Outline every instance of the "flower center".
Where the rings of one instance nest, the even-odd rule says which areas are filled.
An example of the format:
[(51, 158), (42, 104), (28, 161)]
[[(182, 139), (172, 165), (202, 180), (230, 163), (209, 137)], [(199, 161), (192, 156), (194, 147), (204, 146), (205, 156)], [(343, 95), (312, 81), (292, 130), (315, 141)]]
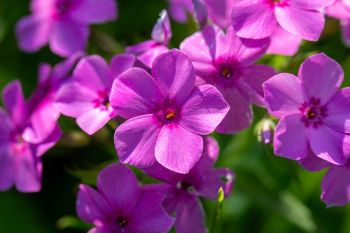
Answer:
[(118, 226), (123, 228), (124, 227), (128, 224), (127, 220), (125, 218), (121, 217), (119, 217), (116, 221), (116, 222)]
[(227, 67), (225, 67), (223, 68), (222, 69), (220, 74), (222, 75), (220, 76), (226, 79), (231, 79), (233, 75), (233, 73), (231, 69)]
[(287, 0), (262, 0), (264, 1), (272, 6), (286, 6), (287, 4)]
[(97, 108), (101, 108), (103, 110), (107, 110), (110, 106), (109, 98), (109, 94), (108, 91), (103, 90), (98, 92), (98, 96), (97, 98), (93, 100), (94, 107)]
[(185, 181), (179, 181), (176, 186), (178, 188), (176, 189), (182, 190), (188, 193), (193, 193), (195, 190), (192, 184), (189, 183)]
[(167, 109), (165, 112), (165, 119), (169, 121), (171, 121), (175, 118), (176, 114), (174, 110), (172, 109)]
[(74, 1), (70, 0), (59, 0), (56, 4), (55, 9), (53, 13), (53, 18), (58, 19), (59, 19), (67, 15), (68, 12), (72, 9), (75, 4), (74, 5)]
[(304, 123), (306, 127), (312, 126), (316, 128), (320, 126), (322, 123), (322, 119), (327, 116), (327, 110), (326, 106), (322, 106), (319, 98), (312, 97), (309, 102), (307, 102), (303, 103), (299, 108), (300, 113), (301, 111), (302, 116), (302, 120)]

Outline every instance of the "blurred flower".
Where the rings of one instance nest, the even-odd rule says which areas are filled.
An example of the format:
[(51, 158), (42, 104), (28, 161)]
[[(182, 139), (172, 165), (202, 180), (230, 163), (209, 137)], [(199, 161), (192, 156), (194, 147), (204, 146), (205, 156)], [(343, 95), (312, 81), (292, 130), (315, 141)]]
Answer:
[(172, 36), (172, 33), (169, 18), (166, 10), (163, 10), (160, 15), (160, 17), (156, 23), (153, 28), (152, 35), (152, 39), (140, 43), (132, 46), (127, 47), (125, 50), (126, 53), (131, 53), (136, 55), (138, 59), (148, 67), (152, 67), (153, 61), (161, 54), (165, 53), (169, 51), (168, 44)]
[(257, 124), (255, 129), (258, 136), (258, 141), (264, 144), (270, 144), (273, 142), (273, 138), (274, 130), (276, 126), (274, 122), (270, 119), (263, 118), (258, 124)]
[(193, 14), (193, 9), (192, 0), (167, 0), (169, 3), (169, 11), (171, 16), (174, 20), (178, 22), (183, 23), (187, 22), (189, 13), (190, 14)]
[(204, 0), (192, 0), (193, 5), (194, 9), (194, 14), (197, 22), (199, 26), (199, 28), (202, 28), (206, 26), (208, 22), (208, 15), (207, 8), (205, 4)]
[(157, 161), (166, 168), (179, 173), (188, 173), (201, 156), (203, 148), (203, 140), (201, 135), (206, 135), (212, 133), (228, 112), (229, 107), (219, 91), (211, 85), (194, 86), (195, 80), (195, 72), (193, 66), (188, 57), (176, 49), (159, 56), (154, 62), (152, 68), (152, 76), (143, 69), (133, 68), (125, 72), (114, 81), (110, 101), (118, 115), (128, 119), (125, 123), (119, 126), (115, 133), (115, 146), (121, 162), (143, 168), (151, 166)]
[(341, 21), (342, 32), (342, 36), (344, 44), (348, 47), (350, 47), (350, 18), (349, 20), (345, 20)]
[(223, 29), (224, 29), (228, 28), (231, 24), (231, 12), (233, 7), (235, 3), (235, 0), (204, 0), (206, 4), (208, 11), (209, 18), (211, 19), (213, 23), (219, 26)]
[(214, 169), (213, 165), (219, 154), (219, 147), (214, 138), (206, 138), (204, 141), (204, 148), (202, 157), (194, 167), (190, 170), (188, 174), (179, 174), (171, 171), (163, 167), (158, 163), (151, 167), (145, 169), (147, 174), (166, 183), (165, 185), (153, 186), (157, 189), (162, 190), (167, 194), (164, 203), (165, 209), (170, 213), (176, 216), (175, 224), (176, 232), (179, 233), (203, 233), (207, 232), (205, 228), (203, 210), (200, 202), (199, 197), (208, 198), (216, 200), (218, 191), (220, 187), (223, 187), (225, 195), (228, 196), (231, 192), (234, 180), (234, 174), (227, 168)]
[(221, 92), (231, 107), (229, 112), (216, 130), (221, 133), (236, 133), (249, 127), (252, 121), (253, 115), (251, 107), (252, 102), (260, 106), (264, 106), (262, 83), (275, 74), (273, 69), (264, 65), (254, 65), (255, 62), (264, 55), (269, 44), (269, 39), (257, 40), (241, 39), (236, 36), (231, 26), (226, 33), (214, 26), (208, 26), (201, 31), (194, 34), (183, 41), (180, 46), (181, 50), (185, 52), (191, 59), (195, 68), (197, 76), (197, 84), (209, 83), (217, 87)]
[(136, 59), (133, 55), (127, 54), (117, 55), (112, 59), (110, 67), (104, 59), (96, 55), (87, 56), (81, 59), (76, 66), (70, 79), (65, 82), (60, 88), (57, 94), (55, 102), (55, 107), (63, 114), (75, 118), (80, 128), (90, 135), (92, 135), (100, 129), (109, 121), (116, 116), (116, 114), (109, 102), (110, 91), (112, 86), (113, 80), (126, 70), (132, 67), (136, 64)]
[(321, 0), (315, 1), (293, 0), (245, 0), (247, 1), (236, 0), (236, 1), (232, 9), (232, 18), (233, 26), (239, 37), (254, 39), (260, 39), (270, 37), (275, 31), (278, 25), (288, 32), (303, 39), (311, 41), (317, 41), (323, 31), (325, 19), (321, 11), (325, 7), (331, 4), (335, 0)]
[(88, 223), (96, 226), (88, 233), (113, 233), (117, 232), (154, 233), (166, 233), (171, 229), (174, 220), (166, 213), (162, 207), (162, 202), (165, 196), (159, 191), (148, 190), (146, 185), (141, 188), (138, 184), (135, 175), (127, 168), (122, 165), (110, 165), (103, 170), (98, 177), (97, 184), (98, 192), (87, 185), (80, 185), (76, 206), (79, 217)]
[(271, 114), (280, 119), (281, 119), (276, 128), (274, 138), (274, 144), (275, 154), (294, 160), (300, 160), (315, 156), (327, 162), (337, 165), (343, 165), (346, 163), (350, 153), (350, 138), (348, 134), (350, 131), (350, 89), (346, 88), (339, 90), (344, 77), (343, 70), (339, 64), (324, 54), (320, 53), (312, 56), (305, 60), (299, 71), (298, 77), (291, 74), (285, 73), (274, 76), (263, 84), (266, 103)]
[[(41, 188), (41, 183), (42, 167), (41, 156), (55, 144), (59, 140), (61, 133), (59, 127), (56, 123), (53, 128), (45, 128), (41, 129), (41, 134), (37, 133), (33, 127), (41, 124), (45, 124), (45, 119), (32, 116), (37, 116), (36, 111), (42, 111), (40, 112), (50, 111), (50, 108), (45, 108), (45, 106), (41, 106), (31, 111), (23, 96), (21, 85), (19, 81), (14, 81), (5, 87), (2, 93), (3, 102), (5, 109), (0, 108), (0, 117), (2, 123), (0, 129), (0, 146), (1, 150), (0, 157), (0, 190), (7, 190), (14, 185), (18, 191), (25, 192), (38, 192)], [(45, 132), (46, 129), (50, 131)]]
[(85, 0), (32, 0), (31, 5), (31, 11), (32, 15), (22, 18), (18, 23), (16, 29), (17, 38), (21, 49), (27, 52), (35, 52), (47, 44), (49, 44), (52, 51), (56, 54), (65, 57), (69, 56), (76, 52), (84, 50), (88, 41), (89, 33), (89, 25), (92, 24), (102, 23), (111, 20), (115, 20), (117, 15), (117, 6), (115, 0), (101, 0), (97, 1)]

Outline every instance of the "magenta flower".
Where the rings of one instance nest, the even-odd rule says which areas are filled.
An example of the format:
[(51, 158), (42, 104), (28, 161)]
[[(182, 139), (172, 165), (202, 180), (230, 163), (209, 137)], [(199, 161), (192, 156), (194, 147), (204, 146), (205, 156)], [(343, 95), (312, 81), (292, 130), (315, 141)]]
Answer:
[(109, 96), (113, 80), (126, 70), (134, 66), (136, 62), (136, 58), (132, 55), (124, 54), (126, 55), (118, 55), (113, 58), (110, 66), (100, 57), (96, 55), (89, 56), (82, 58), (76, 66), (73, 72), (72, 78), (63, 84), (59, 90), (55, 102), (55, 106), (62, 114), (76, 118), (77, 123), (81, 129), (90, 135), (94, 134), (113, 118), (117, 115), (109, 103)]
[(197, 75), (197, 84), (208, 83), (217, 87), (223, 95), (231, 107), (229, 112), (216, 130), (221, 133), (236, 133), (250, 126), (253, 116), (251, 105), (253, 103), (264, 107), (262, 83), (275, 74), (274, 70), (268, 66), (260, 65), (254, 65), (255, 62), (264, 55), (269, 44), (269, 39), (257, 40), (241, 39), (236, 36), (232, 28), (229, 28), (226, 34), (221, 30), (214, 26), (208, 26), (200, 32), (196, 33), (184, 40), (180, 46), (181, 50), (187, 54), (193, 62)]
[(195, 72), (193, 66), (188, 57), (176, 49), (159, 56), (153, 63), (152, 76), (144, 70), (137, 68), (130, 69), (122, 74), (114, 81), (111, 93), (110, 101), (116, 112), (121, 116), (128, 119), (125, 123), (119, 126), (115, 133), (115, 146), (121, 162), (144, 168), (153, 165), (157, 161), (170, 170), (181, 173), (188, 173), (201, 156), (203, 148), (203, 140), (201, 135), (206, 135), (212, 133), (228, 112), (229, 107), (219, 91), (211, 85), (194, 86), (195, 78)]
[(117, 11), (116, 0), (101, 0), (97, 1), (83, 0), (32, 0), (31, 5), (31, 11), (32, 15), (22, 18), (18, 23), (16, 29), (17, 38), (21, 49), (27, 52), (35, 52), (47, 44), (49, 44), (51, 49), (55, 54), (66, 57), (71, 55), (76, 52), (84, 50), (88, 40), (89, 34), (89, 24), (102, 23), (107, 21), (116, 19)]
[(171, 26), (170, 25), (170, 21), (166, 10), (163, 10), (160, 15), (160, 17), (156, 23), (153, 28), (152, 35), (152, 39), (140, 43), (132, 46), (127, 47), (125, 51), (127, 53), (135, 54), (140, 61), (148, 67), (152, 67), (153, 61), (161, 54), (165, 53), (169, 51), (168, 44), (172, 36)]
[(228, 28), (231, 24), (231, 13), (234, 3), (235, 5), (235, 0), (204, 0), (206, 4), (208, 11), (209, 18), (211, 19), (213, 23), (219, 26), (223, 29), (224, 29)]
[(288, 32), (303, 39), (311, 41), (317, 41), (323, 31), (325, 20), (324, 16), (321, 11), (325, 7), (331, 4), (335, 0), (314, 0), (310, 1), (300, 0), (244, 0), (246, 1), (236, 0), (236, 1), (232, 9), (232, 20), (233, 26), (239, 37), (254, 39), (260, 39), (270, 37), (275, 31), (277, 26), (279, 25)]
[(110, 165), (101, 172), (98, 177), (97, 184), (98, 192), (87, 185), (80, 185), (76, 206), (77, 212), (79, 217), (86, 222), (96, 226), (88, 232), (91, 233), (167, 233), (171, 228), (174, 221), (165, 211), (162, 206), (162, 202), (164, 198), (162, 193), (158, 191), (148, 190), (147, 185), (141, 188), (138, 184), (135, 175), (128, 169), (121, 165)]
[(326, 203), (328, 207), (333, 206), (341, 206), (347, 204), (350, 200), (350, 182), (349, 178), (350, 174), (350, 164), (348, 163), (344, 166), (332, 166), (325, 175), (322, 182), (322, 190), (321, 199)]
[(276, 54), (288, 56), (292, 56), (296, 54), (297, 53), (302, 42), (301, 38), (290, 33), (285, 30), (279, 26), (278, 26), (271, 36), (271, 38), (270, 36), (271, 41), (270, 45), (267, 51), (268, 54)]
[(219, 148), (217, 142), (212, 138), (207, 138), (205, 141), (203, 155), (197, 164), (192, 168), (188, 174), (184, 175), (173, 172), (163, 167), (157, 163), (153, 166), (146, 169), (145, 170), (147, 174), (166, 183), (167, 184), (153, 187), (156, 189), (163, 190), (166, 194), (164, 205), (169, 214), (176, 214), (175, 227), (177, 233), (185, 233), (189, 232), (194, 233), (203, 233), (207, 232), (205, 228), (203, 210), (200, 202), (199, 197), (216, 200), (218, 191), (220, 187), (223, 187), (225, 195), (228, 196), (232, 189), (234, 178), (234, 174), (227, 168), (214, 169), (213, 165), (217, 158), (219, 153)]
[(329, 16), (340, 20), (340, 22), (342, 30), (342, 37), (344, 44), (348, 47), (350, 47), (350, 2), (346, 0), (336, 0), (333, 4), (326, 9), (327, 15)]
[(322, 53), (311, 56), (302, 64), (297, 77), (291, 74), (284, 73), (274, 76), (263, 84), (266, 103), (271, 114), (280, 119), (281, 119), (276, 128), (274, 138), (274, 146), (275, 154), (294, 160), (300, 160), (315, 156), (327, 162), (337, 165), (343, 165), (346, 163), (350, 153), (350, 139), (348, 133), (350, 133), (350, 111), (350, 88), (339, 89), (344, 77), (342, 68), (338, 63)]
[[(30, 108), (24, 99), (20, 82), (14, 81), (6, 86), (2, 93), (2, 98), (5, 109), (0, 108), (0, 117), (2, 123), (0, 129), (0, 146), (1, 150), (0, 157), (0, 190), (3, 191), (7, 190), (14, 186), (21, 192), (38, 192), (41, 188), (41, 183), (42, 167), (41, 156), (55, 144), (59, 140), (61, 133), (57, 124), (50, 132), (37, 133), (33, 127), (41, 123), (45, 124), (45, 119), (31, 117), (38, 114), (31, 112)], [(39, 111), (46, 111), (44, 110), (39, 108)], [(27, 132), (35, 132), (32, 134)], [(48, 136), (43, 137), (44, 134)]]
[(167, 0), (169, 4), (169, 11), (171, 16), (174, 20), (178, 22), (183, 23), (187, 22), (189, 14), (193, 14), (193, 9), (192, 0)]

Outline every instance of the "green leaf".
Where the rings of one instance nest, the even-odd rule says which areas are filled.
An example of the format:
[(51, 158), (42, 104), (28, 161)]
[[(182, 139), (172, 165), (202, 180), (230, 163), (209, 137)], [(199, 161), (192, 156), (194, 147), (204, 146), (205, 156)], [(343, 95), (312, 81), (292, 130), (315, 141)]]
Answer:
[(86, 231), (92, 227), (91, 225), (84, 222), (75, 216), (65, 216), (61, 218), (56, 222), (56, 226), (59, 230), (63, 230), (69, 228), (71, 229), (82, 230)]

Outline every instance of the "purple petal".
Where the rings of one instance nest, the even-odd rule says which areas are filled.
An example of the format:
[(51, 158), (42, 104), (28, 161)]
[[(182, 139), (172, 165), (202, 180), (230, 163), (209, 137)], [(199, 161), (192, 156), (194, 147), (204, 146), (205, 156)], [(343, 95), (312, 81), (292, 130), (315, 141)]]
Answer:
[(207, 232), (204, 222), (204, 219), (205, 215), (203, 209), (199, 200), (194, 196), (187, 195), (182, 198), (183, 199), (179, 203), (176, 209), (176, 217), (175, 226), (176, 232), (181, 233), (203, 233)]
[(52, 24), (48, 20), (35, 16), (29, 16), (21, 19), (16, 26), (16, 34), (19, 46), (22, 50), (29, 52), (35, 52), (37, 51), (48, 43), (52, 28)]
[(160, 14), (160, 16), (158, 20), (154, 26), (152, 32), (152, 39), (157, 42), (162, 44), (167, 45), (172, 36), (172, 33), (170, 25), (170, 21), (166, 10), (163, 10)]
[(239, 37), (254, 39), (260, 39), (270, 37), (274, 31), (277, 25), (273, 9), (269, 4), (261, 1), (259, 1), (252, 3), (252, 1), (237, 1), (232, 8), (232, 18), (233, 26)]
[(207, 7), (204, 1), (205, 0), (192, 0), (194, 11), (195, 19), (200, 28), (202, 28), (206, 26), (208, 22), (208, 14)]
[(322, 125), (318, 128), (310, 127), (309, 130), (309, 140), (311, 148), (314, 154), (320, 158), (333, 164), (338, 165), (343, 165), (345, 164), (350, 153), (350, 136), (332, 129), (326, 126)]
[(212, 200), (216, 200), (217, 198), (218, 192), (221, 187), (222, 187), (226, 196), (228, 196), (231, 192), (234, 180), (234, 175), (230, 169), (226, 168), (222, 168), (220, 169), (215, 169), (207, 171), (203, 176), (203, 180), (200, 186), (196, 186), (196, 190), (202, 197), (211, 198)]
[(0, 144), (5, 144), (9, 143), (10, 139), (11, 133), (15, 127), (15, 126), (5, 110), (0, 107), (0, 123), (1, 121), (0, 128)]
[(313, 97), (321, 98), (321, 103), (324, 104), (328, 102), (338, 91), (340, 87), (344, 77), (344, 73), (341, 66), (334, 60), (329, 57), (323, 53), (322, 53), (311, 56), (303, 62), (299, 70), (299, 74), (297, 75), (301, 78), (306, 94), (308, 95), (309, 99)]
[(90, 135), (94, 134), (104, 126), (113, 118), (117, 115), (116, 114), (111, 106), (98, 108), (93, 108), (87, 112), (81, 115), (77, 118), (77, 123), (81, 129), (85, 132)]
[(121, 74), (125, 71), (135, 66), (136, 58), (134, 55), (130, 54), (120, 54), (114, 56), (111, 61), (111, 65), (112, 75), (111, 74), (112, 80), (114, 80)]
[(156, 159), (160, 164), (172, 171), (184, 174), (189, 172), (190, 170), (196, 163), (200, 159), (203, 149), (203, 141), (202, 137), (189, 131), (185, 129), (181, 126), (177, 124), (168, 124), (164, 125), (159, 135), (156, 145), (155, 153)]
[(162, 45), (157, 45), (144, 52), (144, 53), (138, 56), (138, 59), (146, 66), (150, 68), (151, 68), (156, 58), (165, 53), (169, 52), (169, 50), (166, 46)]
[(93, 90), (88, 89), (80, 84), (74, 80), (70, 80), (70, 81), (63, 84), (57, 93), (56, 98), (54, 105), (62, 114), (72, 117), (77, 117), (91, 110), (94, 106), (93, 100), (99, 98), (98, 93), (93, 92)]
[(98, 227), (92, 228), (92, 229), (87, 232), (89, 233), (112, 233), (116, 230), (114, 228), (106, 225), (103, 225)]
[(345, 88), (340, 91), (330, 100), (326, 106), (327, 106), (327, 115), (323, 120), (326, 125), (331, 128), (335, 129), (344, 133), (350, 133), (350, 88)]
[(98, 177), (97, 184), (98, 189), (101, 193), (106, 199), (112, 208), (114, 215), (117, 214), (128, 216), (133, 210), (136, 205), (137, 200), (139, 199), (141, 190), (139, 186), (136, 178), (132, 171), (123, 165), (119, 164), (114, 164), (109, 166), (102, 170)]
[(202, 85), (195, 88), (188, 99), (184, 104), (182, 108), (181, 115), (180, 125), (194, 133), (199, 134), (206, 135), (212, 133), (221, 122), (224, 118), (228, 112), (230, 108), (221, 93), (213, 86), (206, 84), (207, 85)]
[(77, 22), (86, 23), (84, 24), (93, 23), (102, 23), (108, 21), (116, 20), (117, 16), (117, 2), (113, 0), (101, 0), (97, 1), (93, 0), (83, 0), (85, 1), (80, 1), (79, 5), (72, 11), (71, 10), (70, 14)]
[(302, 40), (300, 37), (293, 35), (293, 34), (286, 31), (280, 27), (277, 27), (273, 34), (271, 36), (271, 41), (270, 46), (267, 52), (267, 53), (272, 54), (278, 54), (288, 56), (292, 56), (296, 54), (297, 53), (302, 42)]
[(290, 1), (290, 5), (294, 7), (303, 8), (301, 9), (316, 10), (321, 10), (321, 9), (330, 5), (335, 1), (333, 0), (307, 0), (309, 1), (301, 0), (292, 0), (294, 1)]
[(161, 126), (157, 119), (152, 115), (144, 115), (132, 118), (121, 125), (117, 128), (115, 133), (114, 140), (116, 149), (121, 162), (133, 165), (139, 167), (148, 167), (152, 165), (156, 162), (155, 157), (155, 147), (158, 136), (161, 130)]
[(253, 65), (243, 70), (241, 80), (245, 84), (242, 91), (247, 94), (251, 102), (260, 106), (264, 107), (265, 105), (263, 89), (262, 84), (270, 78), (274, 76), (277, 72), (272, 68), (270, 67), (265, 65), (261, 65), (257, 64), (258, 65)]
[(246, 96), (241, 94), (236, 88), (222, 88), (221, 91), (225, 99), (230, 106), (230, 110), (229, 111), (224, 119), (217, 128), (216, 131), (221, 133), (228, 134), (232, 134), (237, 133), (249, 127), (252, 121), (253, 114), (249, 100)]
[(176, 21), (181, 23), (185, 23), (186, 22), (188, 18), (187, 16), (188, 14), (193, 12), (193, 8), (191, 0), (168, 0), (168, 1), (170, 5), (169, 10), (171, 15), (174, 19)]
[(16, 80), (6, 85), (2, 92), (2, 100), (5, 108), (8, 112), (11, 118), (14, 122), (15, 124), (19, 125), (23, 125), (23, 124), (27, 119), (27, 109), (22, 89), (21, 83), (17, 80)]
[(321, 199), (326, 203), (328, 207), (333, 206), (342, 206), (346, 204), (350, 201), (350, 180), (348, 179), (350, 175), (350, 169), (349, 164), (345, 166), (335, 166), (331, 167), (324, 177), (322, 183), (322, 190)]
[(212, 26), (207, 26), (199, 32), (197, 32), (192, 35), (184, 40), (180, 45), (180, 49), (193, 61), (207, 63), (211, 64), (214, 59), (216, 54), (216, 39), (217, 33), (222, 34), (224, 33), (216, 27)]
[(169, 184), (175, 185), (185, 176), (182, 174), (180, 174), (172, 171), (164, 167), (160, 164), (157, 161), (154, 165), (146, 168), (144, 168), (144, 170), (147, 174), (148, 175), (159, 180)]
[(40, 191), (41, 187), (42, 164), (40, 160), (30, 151), (29, 146), (20, 153), (22, 154), (17, 154), (15, 168), (15, 184), (17, 189), (21, 192), (36, 192)]
[(13, 186), (14, 182), (14, 164), (13, 155), (9, 153), (9, 144), (2, 144), (0, 147), (0, 191), (5, 191), (9, 189)]
[(298, 109), (304, 101), (304, 95), (300, 79), (293, 75), (287, 73), (283, 73), (274, 76), (264, 83), (263, 82), (263, 86), (265, 101), (270, 113), (279, 118), (281, 118), (286, 115), (297, 113), (300, 111)]
[(159, 86), (160, 90), (164, 92), (164, 95), (168, 97), (170, 100), (174, 100), (179, 105), (183, 103), (187, 99), (191, 92), (194, 86), (195, 80), (195, 71), (193, 66), (189, 58), (184, 54), (178, 50), (174, 49), (169, 52), (159, 56), (154, 62), (152, 68), (152, 73), (156, 80)]
[(52, 29), (52, 32), (50, 36), (50, 47), (53, 52), (58, 55), (65, 57), (67, 57), (75, 53), (75, 52), (84, 51), (86, 44), (88, 40), (89, 32), (88, 26), (83, 24), (79, 24), (68, 21), (56, 21), (56, 23)]
[(309, 148), (308, 151), (309, 151), (307, 156), (304, 158), (298, 161), (298, 162), (303, 168), (313, 172), (321, 170), (331, 165), (331, 164), (322, 159), (321, 159), (314, 154), (311, 150), (311, 148)]
[(38, 144), (35, 145), (36, 155), (36, 156), (40, 157), (50, 149), (58, 142), (62, 135), (62, 132), (58, 124), (56, 124), (56, 126), (48, 137), (43, 141)]
[(163, 98), (155, 81), (145, 70), (138, 68), (131, 68), (122, 74), (114, 81), (111, 92), (110, 97), (110, 102), (117, 114), (123, 117), (128, 119), (137, 116), (149, 113), (152, 113), (157, 110), (159, 104), (163, 99)]
[(294, 115), (289, 115), (281, 119), (278, 124), (275, 130), (274, 139), (274, 151), (276, 155), (284, 157), (290, 159), (295, 160), (299, 160), (305, 158), (308, 154), (308, 140), (304, 123), (301, 118), (302, 116), (299, 114), (292, 114)]
[(235, 0), (205, 0), (208, 9), (208, 13), (211, 20), (217, 25), (224, 29), (226, 29), (231, 23), (231, 15), (232, 7), (234, 6)]
[(92, 224), (101, 225), (101, 223), (108, 221), (108, 216), (113, 216), (109, 204), (103, 196), (99, 193), (90, 187), (86, 185), (80, 185), (78, 195), (77, 194), (76, 210), (79, 217), (86, 222)]
[(290, 6), (285, 6), (283, 7), (276, 7), (275, 10), (276, 19), (282, 28), (289, 32), (306, 40), (313, 41), (317, 41), (322, 33), (324, 27), (325, 21), (324, 15), (322, 13), (315, 11), (305, 10)]
[(326, 12), (328, 16), (336, 18), (336, 19), (347, 20), (350, 18), (350, 12), (348, 8), (345, 4), (346, 4), (346, 2), (337, 0), (330, 6), (326, 8)]
[(83, 86), (91, 90), (100, 91), (109, 91), (111, 87), (113, 81), (111, 76), (110, 69), (108, 65), (105, 60), (101, 57), (96, 55), (92, 55), (83, 58), (79, 61), (74, 70), (73, 78)]
[(174, 219), (167, 214), (163, 208), (162, 204), (164, 197), (164, 193), (157, 191), (153, 191), (143, 190), (141, 193), (136, 206), (133, 211), (133, 215), (130, 220), (129, 226), (130, 228), (130, 232), (145, 233), (165, 233), (169, 231), (174, 223)]
[(153, 40), (147, 40), (145, 41), (144, 41), (135, 45), (129, 46), (125, 48), (125, 53), (130, 53), (132, 54), (139, 55), (149, 50), (158, 45), (159, 45), (158, 42), (157, 42)]
[(342, 20), (341, 22), (342, 34), (342, 38), (345, 45), (345, 46), (350, 47), (350, 19), (348, 20)]

